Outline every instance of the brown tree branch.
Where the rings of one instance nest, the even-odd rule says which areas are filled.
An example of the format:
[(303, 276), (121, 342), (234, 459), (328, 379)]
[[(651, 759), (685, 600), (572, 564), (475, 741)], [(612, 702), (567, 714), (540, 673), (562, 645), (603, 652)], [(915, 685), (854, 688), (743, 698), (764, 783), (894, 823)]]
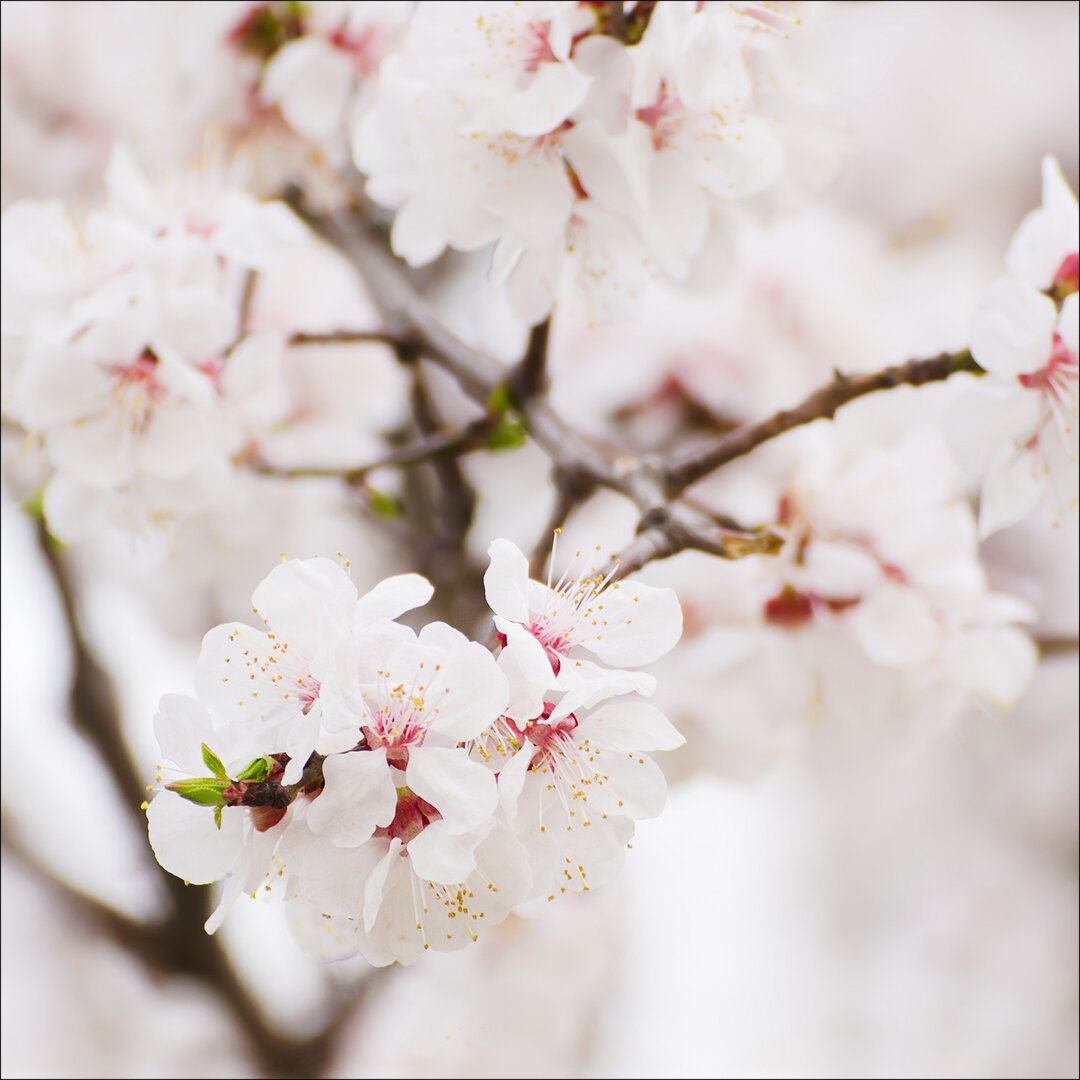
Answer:
[(371, 473), (384, 468), (406, 468), (430, 462), (437, 458), (453, 456), (484, 447), (496, 423), (495, 419), (485, 415), (460, 429), (451, 431), (435, 430), (415, 443), (392, 450), (384, 456), (365, 465), (346, 469), (314, 467), (298, 467), (280, 468), (264, 463), (252, 464), (252, 468), (260, 474), (291, 478), (317, 477), (328, 478), (339, 478), (351, 485), (362, 483)]
[[(169, 913), (159, 922), (147, 924), (128, 918), (56, 877), (33, 858), (12, 824), (4, 822), (3, 845), (40, 880), (49, 882), (79, 914), (159, 975), (192, 977), (217, 996), (248, 1042), (253, 1058), (268, 1077), (311, 1077), (324, 1070), (330, 1058), (339, 1028), (358, 1007), (373, 981), (369, 976), (360, 997), (341, 1002), (324, 1027), (310, 1037), (296, 1039), (281, 1034), (269, 1024), (231, 965), (218, 938), (207, 935), (203, 927), (210, 912), (210, 890), (187, 886), (170, 874), (161, 876), (169, 899)], [(39, 530), (39, 543), (56, 587), (73, 652), (74, 666), (69, 705), (74, 725), (91, 741), (141, 831), (146, 825), (139, 806), (145, 790), (123, 736), (119, 708), (112, 682), (89, 648), (81, 628), (73, 582), (61, 553), (42, 526)]]
[(493, 357), (462, 342), (446, 329), (370, 229), (354, 214), (321, 215), (308, 213), (294, 198), (294, 208), (318, 234), (340, 249), (357, 267), (393, 332), (450, 373), (466, 393), (486, 406), (497, 387), (505, 386), (518, 407), (525, 430), (551, 458), (557, 492), (572, 505), (603, 486), (632, 499), (641, 511), (637, 540), (623, 553), (621, 574), (686, 549), (706, 551), (728, 559), (777, 552), (783, 541), (777, 534), (736, 528), (680, 498), (686, 488), (722, 466), (786, 432), (819, 419), (831, 419), (840, 407), (862, 396), (903, 385), (918, 386), (945, 379), (957, 372), (982, 373), (968, 351), (915, 360), (870, 374), (845, 375), (837, 372), (834, 380), (793, 409), (784, 410), (758, 423), (741, 426), (695, 449), (672, 456), (638, 456), (582, 438), (559, 418), (545, 392), (548, 324), (534, 328), (523, 359), (509, 372)]
[(532, 328), (523, 357), (507, 378), (507, 383), (513, 403), (520, 409), (524, 408), (532, 399), (547, 392), (550, 382), (548, 370), (548, 353), (551, 321), (549, 317)]
[(941, 381), (958, 372), (983, 373), (967, 349), (958, 353), (944, 353), (931, 359), (913, 360), (869, 374), (846, 375), (837, 372), (831, 383), (813, 393), (795, 408), (781, 411), (758, 423), (743, 426), (706, 444), (674, 458), (662, 467), (666, 493), (673, 496), (722, 466), (750, 452), (764, 443), (800, 426), (822, 419), (832, 419), (842, 406), (868, 394), (905, 385), (916, 387), (932, 382)]
[(373, 330), (336, 330), (327, 332), (318, 332), (296, 331), (288, 339), (288, 344), (293, 346), (347, 344), (362, 344), (371, 343), (387, 345), (393, 347), (403, 344), (403, 339), (389, 331)]
[[(541, 367), (538, 359), (529, 359), (526, 368), (510, 369), (486, 352), (469, 346), (448, 330), (406, 276), (400, 263), (387, 253), (383, 240), (354, 215), (342, 212), (327, 215), (309, 212), (295, 195), (290, 204), (315, 233), (344, 253), (357, 268), (377, 306), (381, 309), (390, 337), (408, 344), (453, 376), (463, 391), (487, 409), (493, 393), (515, 375)], [(520, 403), (519, 410), (524, 428), (549, 455), (554, 463), (556, 484), (577, 492), (601, 485), (621, 489), (610, 448), (597, 447), (564, 423), (543, 395), (538, 394)], [(546, 351), (547, 329), (534, 331), (530, 341), (536, 354)]]

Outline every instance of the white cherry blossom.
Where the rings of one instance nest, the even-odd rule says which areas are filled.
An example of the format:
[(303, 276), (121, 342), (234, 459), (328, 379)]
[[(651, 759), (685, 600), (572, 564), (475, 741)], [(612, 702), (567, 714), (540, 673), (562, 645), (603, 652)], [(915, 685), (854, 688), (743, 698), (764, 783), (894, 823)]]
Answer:
[[(242, 782), (226, 779), (244, 775), (243, 770), (261, 757), (266, 766), (260, 775), (270, 776), (271, 759), (265, 756), (272, 747), (265, 733), (216, 724), (208, 711), (194, 699), (178, 695), (165, 695), (153, 722), (164, 761), (159, 781), (167, 774), (184, 778), (154, 795), (147, 808), (150, 843), (163, 868), (193, 884), (205, 884), (225, 879), (220, 903), (206, 922), (207, 933), (214, 933), (239, 895), (254, 893), (271, 874), (275, 849), (288, 828), (288, 810), (242, 805)], [(189, 778), (206, 777), (212, 766), (219, 771), (202, 782), (202, 792), (192, 791), (200, 782)]]
[(1077, 432), (1080, 340), (1077, 287), (1080, 228), (1076, 198), (1052, 158), (1043, 161), (1043, 206), (1027, 216), (1010, 245), (1008, 263), (1011, 275), (992, 284), (971, 317), (971, 353), (987, 374), (957, 406), (950, 418), (950, 435), (958, 460), (966, 468), (984, 477), (978, 527), (983, 538), (1028, 516), (1048, 492), (1056, 513), (1076, 521), (1078, 470)]
[(586, 555), (578, 551), (559, 579), (544, 584), (529, 579), (528, 560), (509, 540), (495, 540), (489, 548), (490, 564), (484, 579), (486, 597), (500, 631), (505, 634), (508, 622), (523, 625), (544, 648), (557, 674), (564, 660), (584, 650), (606, 664), (634, 667), (651, 663), (672, 649), (682, 633), (682, 616), (678, 598), (674, 592), (629, 580), (611, 581), (614, 570), (606, 576), (597, 571), (599, 549)]
[(284, 748), (291, 754), (285, 781), (294, 783), (318, 740), (323, 722), (322, 683), (330, 672), (340, 643), (351, 632), (396, 617), (427, 602), (433, 593), (430, 583), (418, 575), (408, 574), (386, 579), (360, 598), (344, 566), (330, 559), (289, 560), (272, 570), (252, 595), (253, 612), (263, 619), (265, 631), (240, 623), (223, 624), (205, 634), (196, 672), (196, 688), (201, 700), (233, 722), (286, 727)]

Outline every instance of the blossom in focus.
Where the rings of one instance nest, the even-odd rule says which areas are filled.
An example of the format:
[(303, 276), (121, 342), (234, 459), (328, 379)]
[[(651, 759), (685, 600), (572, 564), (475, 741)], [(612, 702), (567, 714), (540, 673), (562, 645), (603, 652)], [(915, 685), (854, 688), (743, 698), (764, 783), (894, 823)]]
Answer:
[(350, 633), (424, 605), (432, 595), (431, 585), (416, 573), (388, 578), (360, 598), (345, 568), (331, 559), (289, 560), (272, 570), (252, 595), (252, 611), (263, 619), (265, 631), (239, 623), (222, 624), (205, 635), (195, 675), (199, 699), (233, 723), (281, 729), (282, 749), (291, 754), (285, 782), (294, 782), (316, 745), (321, 731), (323, 710), (322, 685), (335, 660), (338, 644)]
[(153, 723), (165, 764), (158, 767), (181, 777), (167, 784), (146, 806), (150, 843), (160, 864), (170, 872), (195, 885), (226, 879), (221, 900), (205, 926), (210, 934), (219, 927), (238, 895), (254, 893), (272, 873), (274, 851), (286, 830), (288, 803), (283, 799), (256, 799), (251, 789), (275, 788), (281, 766), (267, 755), (265, 733), (218, 724), (198, 701), (176, 694), (163, 696)]
[(486, 597), (500, 632), (506, 634), (510, 623), (520, 624), (543, 647), (556, 674), (560, 672), (564, 660), (586, 652), (605, 664), (633, 667), (649, 664), (673, 649), (682, 632), (682, 617), (678, 598), (672, 590), (653, 587), (634, 581), (611, 581), (614, 571), (605, 577), (593, 563), (594, 553), (586, 555), (579, 551), (560, 578), (543, 583), (529, 579), (528, 560), (510, 541), (496, 540), (489, 549), (490, 563), (484, 579)]

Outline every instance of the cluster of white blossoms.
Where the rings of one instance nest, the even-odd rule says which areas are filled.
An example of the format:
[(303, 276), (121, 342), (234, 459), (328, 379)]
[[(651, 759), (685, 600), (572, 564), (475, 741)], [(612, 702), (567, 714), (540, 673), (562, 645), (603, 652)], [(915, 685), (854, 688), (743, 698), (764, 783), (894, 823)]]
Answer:
[(550, 309), (568, 265), (574, 288), (595, 314), (607, 315), (626, 306), (650, 275), (683, 280), (712, 234), (721, 233), (725, 208), (771, 187), (782, 170), (781, 140), (758, 99), (761, 38), (780, 40), (785, 23), (763, 5), (729, 3), (636, 5), (627, 12), (621, 40), (606, 23), (609, 6), (547, 0), (516, 3), (419, 4), (400, 46), (381, 66), (375, 103), (364, 111), (353, 134), (354, 155), (371, 198), (396, 212), (392, 237), (394, 251), (415, 266), (430, 262), (448, 247), (469, 251), (492, 246), (491, 278), (504, 283), (517, 316), (535, 323)]
[[(939, 737), (972, 708), (995, 713), (1011, 708), (1028, 688), (1038, 653), (1026, 627), (1036, 613), (1018, 597), (992, 590), (980, 559), (975, 517), (940, 434), (919, 430), (887, 448), (871, 448), (857, 424), (839, 423), (838, 429), (804, 433), (798, 462), (781, 483), (777, 519), (788, 541), (777, 558), (745, 561), (724, 574), (708, 575), (689, 565), (694, 587), (681, 589), (689, 630), (685, 641), (659, 672), (663, 703), (723, 772), (753, 772), (818, 740), (875, 743), (894, 739)], [(713, 709), (699, 720), (702, 696), (712, 701)], [(666, 579), (679, 586), (675, 571)]]
[(228, 43), (253, 66), (248, 75), (249, 138), (267, 126), (272, 112), (327, 159), (327, 163), (339, 169), (348, 159), (347, 127), (370, 99), (372, 81), (384, 57), (396, 46), (414, 5), (406, 0), (375, 2), (333, 0), (316, 4), (280, 2), (250, 4), (228, 33)]
[(984, 476), (980, 512), (980, 533), (985, 536), (1025, 519), (1048, 493), (1058, 514), (1076, 517), (1078, 504), (1078, 412), (1080, 329), (1078, 322), (1078, 253), (1080, 225), (1077, 200), (1054, 158), (1044, 158), (1042, 206), (1027, 215), (1013, 239), (1007, 255), (1009, 275), (992, 284), (971, 318), (971, 353), (987, 374), (951, 417), (950, 433), (959, 462), (973, 472)]
[(416, 573), (391, 577), (360, 597), (344, 566), (329, 559), (283, 562), (262, 582), (251, 599), (264, 628), (233, 623), (216, 627), (205, 636), (196, 674), (197, 699), (164, 696), (155, 723), (166, 772), (178, 774), (148, 805), (150, 840), (162, 866), (193, 884), (224, 880), (222, 901), (206, 927), (215, 930), (238, 895), (283, 893), (298, 939), (326, 959), (360, 953), (374, 965), (413, 961), (426, 949), (461, 949), (517, 906), (600, 885), (620, 866), (636, 820), (658, 815), (667, 796), (663, 773), (648, 755), (684, 742), (663, 714), (640, 698), (653, 692), (655, 680), (636, 668), (667, 654), (682, 634), (681, 609), (673, 591), (600, 575), (580, 552), (559, 581), (533, 582), (524, 556), (507, 540), (494, 541), (485, 586), (495, 625), (490, 648), (437, 621), (415, 631), (395, 620), (431, 599), (432, 586)]
[(117, 149), (106, 172), (106, 202), (80, 222), (59, 202), (18, 202), (4, 214), (3, 263), (4, 325), (3, 329), (4, 409), (42, 448), (53, 472), (44, 492), (44, 509), (53, 534), (68, 542), (93, 533), (108, 518), (124, 518), (135, 533), (157, 519), (191, 514), (213, 497), (232, 456), (244, 447), (252, 423), (259, 422), (283, 343), (279, 334), (242, 335), (240, 321), (245, 275), (289, 255), (305, 240), (306, 230), (282, 203), (261, 203), (247, 193), (218, 185), (209, 174), (194, 174), (195, 183), (169, 191), (151, 188), (126, 152)]

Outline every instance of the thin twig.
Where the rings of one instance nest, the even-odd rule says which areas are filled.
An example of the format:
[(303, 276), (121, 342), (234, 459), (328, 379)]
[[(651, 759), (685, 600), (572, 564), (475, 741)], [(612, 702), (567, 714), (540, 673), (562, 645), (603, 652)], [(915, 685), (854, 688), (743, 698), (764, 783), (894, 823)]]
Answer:
[(389, 331), (373, 330), (336, 330), (327, 332), (315, 332), (299, 331), (289, 335), (288, 344), (293, 346), (347, 344), (361, 344), (370, 343), (387, 345), (393, 347), (402, 343), (401, 337)]
[(945, 379), (958, 372), (982, 373), (968, 350), (957, 353), (945, 353), (930, 359), (913, 360), (869, 374), (845, 375), (837, 372), (831, 383), (813, 393), (795, 408), (781, 411), (758, 423), (744, 426), (672, 459), (662, 470), (667, 493), (673, 496), (722, 466), (749, 453), (760, 445), (793, 429), (821, 419), (832, 419), (843, 405), (869, 394), (905, 385), (915, 387)]
[(552, 460), (554, 484), (562, 497), (577, 502), (603, 486), (632, 499), (640, 510), (639, 537), (623, 556), (623, 573), (686, 549), (706, 551), (726, 558), (775, 553), (783, 543), (778, 535), (727, 528), (723, 520), (679, 499), (685, 489), (708, 474), (786, 432), (819, 419), (832, 418), (840, 407), (855, 399), (880, 390), (944, 380), (956, 372), (982, 373), (968, 351), (908, 362), (873, 373), (847, 376), (838, 372), (832, 383), (809, 396), (801, 405), (726, 433), (698, 448), (674, 456), (650, 455), (642, 457), (582, 438), (556, 413), (545, 391), (548, 325), (533, 329), (525, 356), (511, 372), (488, 354), (465, 344), (447, 329), (365, 223), (352, 213), (312, 214), (294, 199), (294, 208), (318, 234), (339, 248), (356, 266), (394, 334), (450, 373), (468, 395), (487, 407), (496, 388), (505, 386), (519, 411), (525, 430)]
[(280, 468), (264, 463), (258, 463), (251, 466), (256, 472), (267, 475), (290, 478), (318, 477), (327, 478), (339, 478), (351, 485), (362, 483), (372, 472), (386, 468), (406, 468), (429, 462), (439, 457), (455, 455), (484, 447), (496, 421), (485, 415), (461, 429), (450, 431), (437, 430), (416, 443), (393, 450), (384, 456), (365, 465), (344, 469), (317, 467), (294, 467)]

